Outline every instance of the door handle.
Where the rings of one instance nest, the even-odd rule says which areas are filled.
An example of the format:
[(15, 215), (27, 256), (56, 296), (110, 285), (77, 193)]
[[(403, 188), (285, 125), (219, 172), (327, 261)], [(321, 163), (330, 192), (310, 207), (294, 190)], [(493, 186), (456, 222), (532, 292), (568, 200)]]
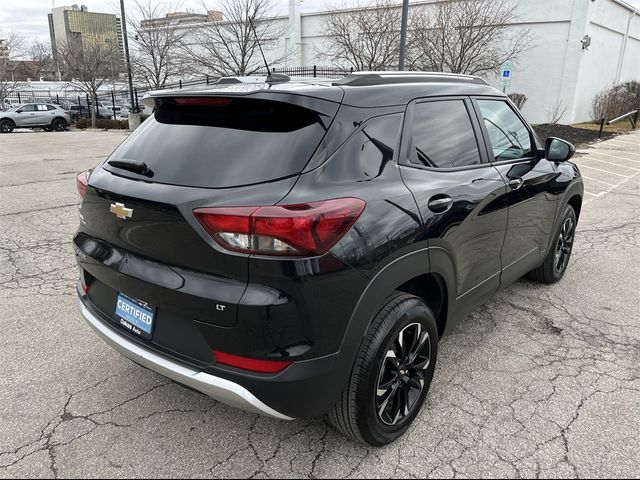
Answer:
[(432, 212), (437, 213), (443, 213), (449, 210), (453, 204), (453, 199), (446, 195), (436, 195), (428, 202), (428, 207)]
[(509, 187), (514, 191), (518, 190), (523, 186), (524, 182), (523, 178), (517, 177), (516, 178), (510, 179), (509, 182)]

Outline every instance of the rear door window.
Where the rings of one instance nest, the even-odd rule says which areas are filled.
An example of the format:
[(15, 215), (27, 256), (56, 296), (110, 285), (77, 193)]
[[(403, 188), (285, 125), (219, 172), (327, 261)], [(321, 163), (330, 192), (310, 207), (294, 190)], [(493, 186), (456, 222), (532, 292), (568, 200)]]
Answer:
[(455, 168), (481, 164), (481, 159), (475, 134), (468, 111), (463, 100), (444, 100), (442, 101), (432, 101), (416, 104), (413, 121), (411, 155), (410, 159), (413, 164), (436, 168)]
[(149, 178), (105, 164), (105, 168), (120, 175), (159, 183), (210, 188), (217, 188), (253, 184), (291, 176), (302, 171), (324, 136), (333, 118), (301, 106), (290, 103), (258, 99), (212, 97), (163, 99), (152, 116), (114, 152), (109, 160), (131, 160), (145, 163), (154, 175)]

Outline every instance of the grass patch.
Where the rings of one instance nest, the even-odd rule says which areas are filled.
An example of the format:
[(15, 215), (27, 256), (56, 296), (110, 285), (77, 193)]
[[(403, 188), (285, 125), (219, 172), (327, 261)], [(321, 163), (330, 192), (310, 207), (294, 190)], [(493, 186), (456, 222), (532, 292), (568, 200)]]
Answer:
[[(610, 133), (625, 133), (629, 132), (633, 130), (629, 120), (624, 120), (611, 125), (605, 125), (603, 131)], [(577, 128), (599, 131), (600, 127), (600, 123), (586, 122), (572, 125), (572, 127)]]

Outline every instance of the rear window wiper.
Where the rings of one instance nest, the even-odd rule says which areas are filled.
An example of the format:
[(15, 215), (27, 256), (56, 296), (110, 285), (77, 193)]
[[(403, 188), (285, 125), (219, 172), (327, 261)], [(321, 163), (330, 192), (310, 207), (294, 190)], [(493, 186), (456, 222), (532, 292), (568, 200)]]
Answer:
[(145, 162), (132, 160), (118, 160), (114, 159), (107, 162), (110, 165), (114, 167), (126, 170), (143, 175), (150, 177), (153, 177), (154, 174), (152, 170), (147, 166)]

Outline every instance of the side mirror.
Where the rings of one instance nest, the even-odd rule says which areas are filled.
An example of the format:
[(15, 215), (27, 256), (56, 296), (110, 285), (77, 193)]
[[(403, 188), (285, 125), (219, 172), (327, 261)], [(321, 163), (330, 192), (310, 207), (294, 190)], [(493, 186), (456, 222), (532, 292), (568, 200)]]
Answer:
[(545, 151), (546, 160), (557, 162), (563, 162), (567, 161), (573, 157), (575, 153), (575, 147), (570, 143), (559, 138), (551, 137), (546, 140)]

